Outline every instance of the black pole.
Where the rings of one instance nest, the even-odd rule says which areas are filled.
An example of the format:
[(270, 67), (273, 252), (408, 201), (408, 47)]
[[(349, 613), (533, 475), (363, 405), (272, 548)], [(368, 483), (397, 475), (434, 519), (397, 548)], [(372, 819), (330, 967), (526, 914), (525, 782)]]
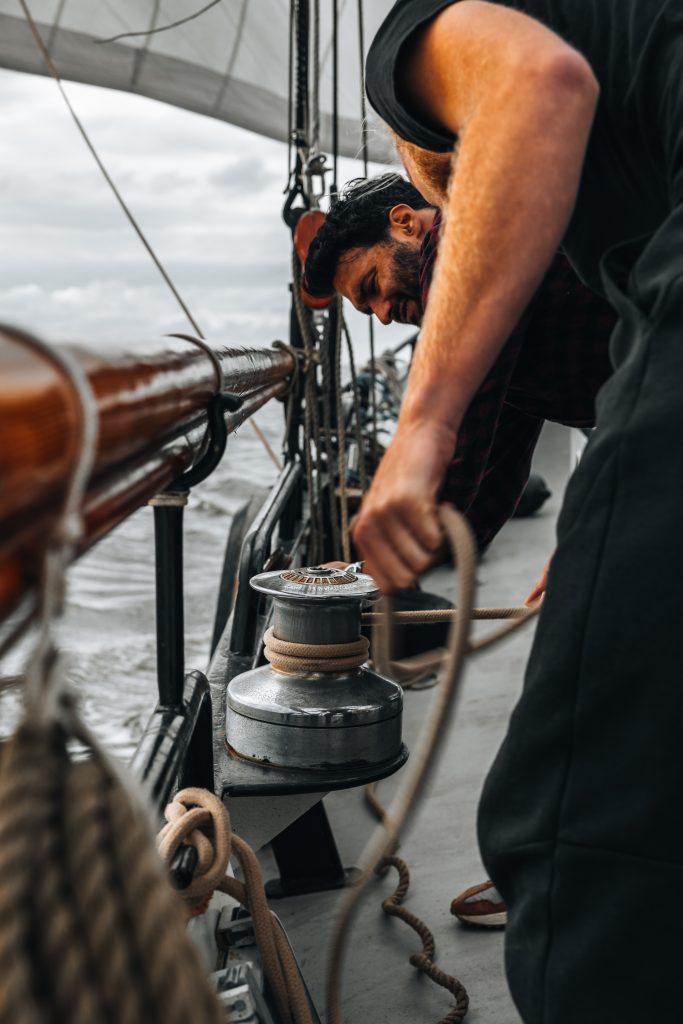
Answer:
[(157, 680), (160, 705), (165, 708), (176, 709), (182, 707), (184, 678), (183, 528), (183, 509), (187, 494), (179, 492), (160, 496), (154, 506), (156, 583)]

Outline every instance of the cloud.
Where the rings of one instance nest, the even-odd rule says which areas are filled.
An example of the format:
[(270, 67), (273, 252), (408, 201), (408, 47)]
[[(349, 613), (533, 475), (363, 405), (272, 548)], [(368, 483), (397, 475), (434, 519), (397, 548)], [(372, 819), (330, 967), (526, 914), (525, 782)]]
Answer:
[[(281, 217), (287, 157), (286, 146), (215, 120), (136, 96), (70, 83), (66, 89), (112, 176), (203, 330), (218, 343), (265, 345), (277, 337), (286, 339), (289, 322), (291, 239)], [(0, 317), (49, 338), (92, 341), (144, 339), (187, 329), (187, 322), (116, 202), (69, 117), (52, 80), (0, 70), (3, 105), (3, 128), (0, 144)], [(367, 356), (367, 322), (348, 310), (359, 347), (359, 361)], [(340, 181), (360, 174), (359, 163), (341, 160)], [(378, 352), (397, 333), (378, 328)]]

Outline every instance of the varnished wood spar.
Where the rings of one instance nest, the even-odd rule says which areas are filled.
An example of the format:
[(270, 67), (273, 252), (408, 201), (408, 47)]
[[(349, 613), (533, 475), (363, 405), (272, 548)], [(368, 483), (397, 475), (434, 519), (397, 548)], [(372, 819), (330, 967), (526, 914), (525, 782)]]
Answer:
[[(193, 462), (200, 447), (208, 402), (218, 389), (218, 373), (208, 353), (187, 339), (167, 338), (156, 344), (132, 347), (103, 346), (97, 351), (67, 346), (85, 368), (98, 402), (100, 429), (95, 466), (84, 505), (87, 533), (83, 546), (88, 546), (173, 480)], [(74, 467), (80, 440), (80, 416), (73, 389), (58, 365), (14, 329), (0, 328), (0, 620), (12, 610), (23, 593), (36, 584), (45, 545), (59, 513), (66, 483)], [(245, 396), (244, 408), (227, 419), (231, 430), (268, 399), (286, 390), (286, 379), (294, 370), (293, 356), (283, 349), (245, 350), (218, 348), (226, 389)]]

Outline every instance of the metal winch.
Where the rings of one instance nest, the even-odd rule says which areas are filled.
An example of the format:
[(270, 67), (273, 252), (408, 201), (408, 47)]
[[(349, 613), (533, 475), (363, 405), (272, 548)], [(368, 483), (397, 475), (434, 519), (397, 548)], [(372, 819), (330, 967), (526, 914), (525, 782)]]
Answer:
[(336, 773), (347, 770), (372, 775), (401, 753), (402, 688), (367, 667), (368, 642), (361, 634), (361, 607), (380, 596), (373, 578), (355, 571), (316, 567), (260, 574), (251, 579), (251, 587), (273, 599), (273, 626), (265, 635), (266, 656), (271, 663), (236, 676), (229, 684), (227, 695), (226, 736), (231, 751), (238, 756), (280, 768), (311, 769)]

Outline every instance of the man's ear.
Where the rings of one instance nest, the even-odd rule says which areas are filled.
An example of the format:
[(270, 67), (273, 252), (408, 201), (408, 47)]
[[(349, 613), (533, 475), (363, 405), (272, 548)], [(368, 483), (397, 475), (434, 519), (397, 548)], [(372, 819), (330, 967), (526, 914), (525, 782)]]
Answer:
[(389, 212), (389, 220), (392, 233), (395, 237), (399, 237), (411, 238), (419, 236), (420, 230), (420, 222), (415, 210), (407, 204), (401, 203), (393, 207)]

